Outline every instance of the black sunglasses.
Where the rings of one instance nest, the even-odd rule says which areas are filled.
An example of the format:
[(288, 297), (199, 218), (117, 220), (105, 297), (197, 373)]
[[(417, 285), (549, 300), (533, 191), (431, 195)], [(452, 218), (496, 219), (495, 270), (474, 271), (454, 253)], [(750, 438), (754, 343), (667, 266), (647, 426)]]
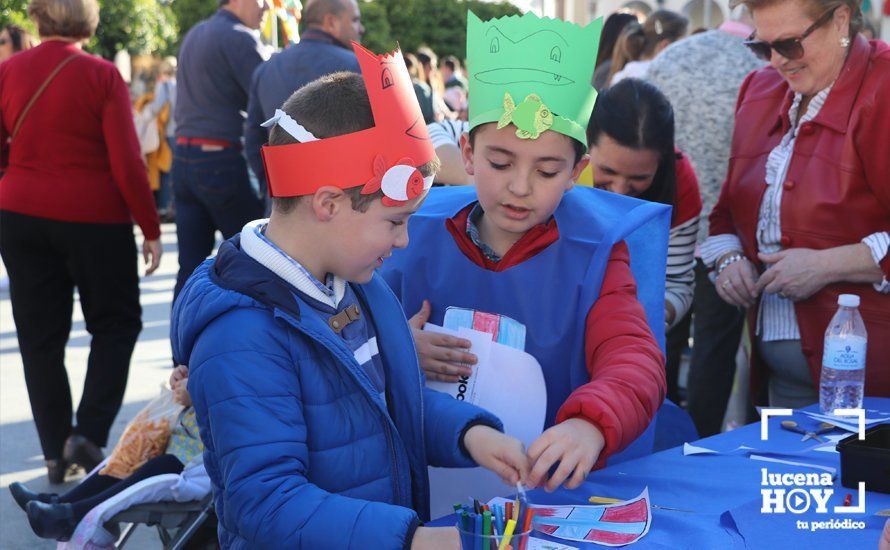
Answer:
[(5, 38), (0, 38), (0, 46), (5, 45), (10, 42), (10, 40)]
[(803, 40), (818, 28), (826, 23), (830, 20), (834, 12), (841, 6), (837, 6), (825, 12), (825, 13), (820, 17), (798, 37), (794, 38), (790, 38), (769, 42), (753, 39), (756, 32), (751, 34), (744, 44), (759, 58), (766, 61), (770, 61), (772, 49), (783, 57), (790, 60), (797, 60), (804, 56)]

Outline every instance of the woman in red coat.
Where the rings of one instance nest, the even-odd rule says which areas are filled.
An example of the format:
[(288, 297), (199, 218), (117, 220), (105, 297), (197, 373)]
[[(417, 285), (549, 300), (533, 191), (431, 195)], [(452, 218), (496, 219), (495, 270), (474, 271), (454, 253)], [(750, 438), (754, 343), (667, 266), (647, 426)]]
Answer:
[(749, 308), (749, 322), (754, 343), (755, 381), (767, 377), (770, 405), (799, 408), (817, 401), (824, 332), (836, 309), (839, 294), (850, 293), (861, 296), (860, 310), (868, 332), (865, 395), (890, 395), (890, 259), (890, 153), (890, 47), (884, 42), (868, 41), (857, 33), (863, 24), (858, 0), (742, 0), (752, 12), (756, 30), (747, 45), (771, 65), (748, 75), (739, 93), (728, 176), (711, 217), (710, 236), (701, 249), (704, 261), (715, 270), (717, 292), (730, 304)]
[[(93, 34), (99, 19), (96, 0), (32, 0), (27, 10), (38, 28), (43, 43), (0, 64), (0, 149), (8, 149), (8, 164), (0, 183), (0, 252), (9, 272), (11, 300), (30, 402), (51, 482), (60, 483), (70, 462), (91, 470), (102, 458), (101, 450), (124, 396), (131, 355), (141, 328), (137, 252), (133, 234), (133, 218), (141, 228), (145, 240), (142, 251), (150, 274), (158, 265), (161, 253), (159, 224), (133, 124), (128, 89), (113, 64), (81, 52), (80, 42)], [(72, 428), (72, 401), (63, 356), (70, 331), (75, 287), (78, 291), (86, 329), (92, 337), (83, 395)]]

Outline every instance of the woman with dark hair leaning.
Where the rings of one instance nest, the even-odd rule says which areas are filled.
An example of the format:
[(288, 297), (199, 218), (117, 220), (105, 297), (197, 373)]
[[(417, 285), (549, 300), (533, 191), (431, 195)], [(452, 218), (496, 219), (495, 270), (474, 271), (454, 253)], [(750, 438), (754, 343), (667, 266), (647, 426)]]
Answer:
[[(678, 379), (680, 355), (688, 340), (694, 284), (694, 255), (699, 218), (702, 206), (697, 179), (688, 157), (676, 150), (674, 144), (674, 115), (669, 101), (657, 88), (643, 81), (631, 78), (623, 80), (599, 94), (587, 128), (592, 182), (597, 188), (673, 206), (672, 223), (670, 232), (666, 277), (665, 310), (667, 354), (666, 368), (668, 396), (673, 402), (679, 402)], [(587, 183), (588, 174), (582, 174), (579, 184)]]
[(817, 401), (825, 330), (836, 309), (839, 294), (858, 294), (861, 300), (860, 310), (868, 332), (865, 395), (890, 395), (890, 262), (890, 133), (890, 46), (880, 41), (868, 41), (858, 33), (863, 23), (859, 0), (742, 0), (751, 11), (756, 30), (745, 44), (771, 65), (748, 75), (739, 92), (728, 175), (710, 219), (710, 236), (701, 249), (705, 264), (715, 270), (717, 291), (726, 302), (747, 309), (753, 352), (752, 365), (755, 387), (768, 380), (769, 405), (799, 408)]
[[(81, 42), (94, 34), (99, 10), (96, 0), (31, 0), (27, 12), (36, 23), (43, 43), (0, 64), (0, 148), (9, 149), (8, 164), (0, 183), (0, 252), (9, 273), (11, 301), (31, 407), (52, 484), (63, 482), (68, 464), (75, 463), (91, 471), (103, 458), (101, 451), (124, 395), (131, 355), (142, 326), (136, 246), (133, 233), (133, 219), (140, 225), (145, 239), (141, 250), (150, 274), (159, 264), (161, 253), (159, 224), (133, 124), (128, 89), (113, 64), (81, 52)], [(72, 427), (72, 400), (64, 359), (72, 321), (73, 295), (77, 288), (87, 330), (92, 336), (83, 395)]]

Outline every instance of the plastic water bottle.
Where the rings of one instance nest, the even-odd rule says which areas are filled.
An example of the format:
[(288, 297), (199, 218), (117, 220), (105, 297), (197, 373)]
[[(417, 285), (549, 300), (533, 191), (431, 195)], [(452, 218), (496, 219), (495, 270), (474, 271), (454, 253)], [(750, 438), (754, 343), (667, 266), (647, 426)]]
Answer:
[(860, 299), (858, 295), (844, 294), (838, 297), (839, 308), (830, 323), (825, 333), (820, 389), (820, 408), (823, 413), (831, 413), (836, 409), (861, 408), (864, 388), (867, 342), (867, 334), (863, 320), (858, 310)]

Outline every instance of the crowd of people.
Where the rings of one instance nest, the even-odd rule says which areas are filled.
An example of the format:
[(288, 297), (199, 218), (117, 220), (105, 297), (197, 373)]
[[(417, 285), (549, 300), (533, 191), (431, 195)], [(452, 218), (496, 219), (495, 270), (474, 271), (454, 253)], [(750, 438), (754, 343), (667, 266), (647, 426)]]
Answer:
[[(32, 411), (51, 484), (62, 483), (73, 465), (95, 470), (123, 399), (132, 352), (142, 327), (134, 222), (140, 227), (146, 276), (160, 265), (160, 222), (175, 220), (179, 260), (170, 323), (175, 385), (198, 426), (224, 547), (265, 545), (344, 546), (356, 536), (390, 547), (456, 546), (456, 530), (421, 526), (429, 517), (427, 465), (489, 468), (509, 484), (573, 488), (641, 437), (666, 399), (685, 407), (701, 437), (722, 432), (740, 350), (751, 360), (746, 420), (756, 420), (755, 404), (798, 409), (818, 401), (824, 334), (841, 294), (857, 294), (869, 337), (865, 395), (890, 396), (890, 94), (890, 45), (868, 38), (860, 0), (741, 0), (720, 28), (690, 33), (688, 18), (670, 10), (615, 12), (595, 35), (564, 22), (522, 16), (529, 29), (566, 29), (546, 60), (536, 60), (525, 41), (506, 40), (518, 18), (485, 23), (469, 13), (466, 63), (423, 47), (414, 52), (370, 52), (360, 46), (364, 29), (357, 0), (310, 0), (304, 4), (301, 40), (270, 57), (256, 32), (269, 5), (265, 0), (220, 0), (219, 11), (187, 31), (176, 58), (162, 59), (136, 102), (116, 66), (81, 50), (99, 22), (96, 0), (31, 0), (28, 9), (40, 41), (14, 25), (0, 31), (0, 243)], [(523, 326), (524, 349), (540, 363), (548, 398), (543, 432), (525, 448), (493, 413), (424, 387), (424, 379), (451, 382), (470, 375), (477, 360), (468, 340), (423, 329), (427, 322), (443, 326), (448, 308), (462, 308)], [(10, 487), (38, 536), (66, 540), (94, 504), (157, 472), (181, 472), (186, 459), (169, 450), (125, 480), (96, 475), (62, 496)], [(92, 341), (83, 395), (74, 416), (64, 359), (76, 289)], [(570, 73), (565, 94), (521, 72)], [(527, 61), (528, 69), (503, 64), (502, 48), (512, 61)], [(560, 65), (563, 55), (591, 58)], [(332, 533), (332, 521), (352, 527)], [(679, 376), (688, 354), (688, 379)]]

